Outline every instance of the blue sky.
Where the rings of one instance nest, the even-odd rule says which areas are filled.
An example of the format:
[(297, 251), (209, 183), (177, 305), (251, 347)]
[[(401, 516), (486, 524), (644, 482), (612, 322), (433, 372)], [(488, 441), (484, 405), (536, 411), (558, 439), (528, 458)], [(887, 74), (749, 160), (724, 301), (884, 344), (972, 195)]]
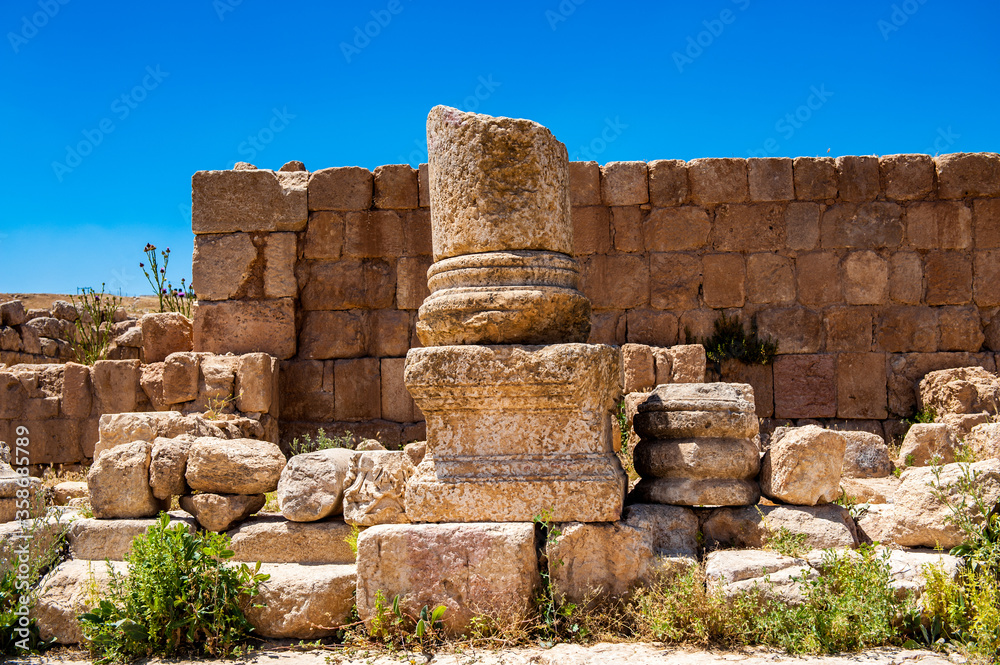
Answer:
[(251, 0), (180, 0), (169, 2), (6, 0), (0, 10), (0, 74), (2, 78), (0, 152), (0, 292), (69, 292), (103, 283), (128, 295), (150, 292), (138, 266), (146, 242), (173, 249), (173, 281), (190, 274), (190, 177), (196, 170), (228, 168), (241, 159), (274, 170), (293, 158), (310, 168), (426, 161), (424, 125), (427, 111), (439, 102), (488, 114), (530, 118), (550, 127), (575, 159), (618, 160), (676, 158), (1000, 151), (1000, 47), (997, 40), (1000, 3), (931, 0), (765, 3), (760, 0), (619, 3), (601, 0), (543, 0), (488, 3), (435, 3), (422, 0), (286, 3)]

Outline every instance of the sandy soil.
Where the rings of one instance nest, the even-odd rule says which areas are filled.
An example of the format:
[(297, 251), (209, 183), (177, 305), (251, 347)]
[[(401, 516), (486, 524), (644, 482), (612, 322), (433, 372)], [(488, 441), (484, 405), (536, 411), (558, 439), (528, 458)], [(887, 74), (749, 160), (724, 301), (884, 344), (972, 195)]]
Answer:
[[(48, 309), (54, 300), (61, 300), (72, 303), (70, 295), (66, 294), (52, 294), (38, 293), (34, 294), (14, 293), (0, 293), (0, 302), (6, 302), (12, 300), (21, 300), (26, 309)], [(157, 296), (124, 297), (123, 304), (130, 313), (139, 314), (159, 310), (159, 306)]]

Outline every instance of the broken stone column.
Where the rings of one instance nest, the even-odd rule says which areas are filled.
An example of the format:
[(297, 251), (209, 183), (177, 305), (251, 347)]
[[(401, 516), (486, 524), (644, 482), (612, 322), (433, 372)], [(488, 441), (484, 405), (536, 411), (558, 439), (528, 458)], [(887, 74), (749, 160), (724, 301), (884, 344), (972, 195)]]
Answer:
[(418, 333), (424, 346), (407, 353), (404, 382), (427, 421), (427, 454), (406, 486), (406, 515), (412, 522), (527, 522), (549, 510), (554, 521), (611, 521), (619, 519), (627, 480), (612, 448), (610, 414), (620, 391), (620, 356), (613, 347), (582, 344), (589, 334), (590, 304), (578, 289), (578, 267), (572, 255), (567, 149), (542, 126), (527, 120), (490, 117), (438, 106), (428, 116), (429, 174), (434, 260), (427, 277), (431, 293), (419, 310)]
[(756, 504), (761, 492), (755, 478), (759, 470), (758, 424), (752, 388), (748, 384), (702, 383), (659, 385), (639, 407), (633, 421), (633, 427), (640, 439), (633, 452), (634, 465), (641, 479), (628, 496), (629, 503), (655, 503), (681, 505), (732, 506)]

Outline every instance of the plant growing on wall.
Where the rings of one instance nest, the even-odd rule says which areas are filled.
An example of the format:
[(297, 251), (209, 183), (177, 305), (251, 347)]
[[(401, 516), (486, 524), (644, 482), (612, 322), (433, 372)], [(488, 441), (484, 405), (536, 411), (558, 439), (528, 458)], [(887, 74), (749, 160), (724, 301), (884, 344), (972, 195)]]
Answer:
[(98, 293), (93, 288), (85, 287), (78, 290), (79, 302), (75, 296), (70, 296), (73, 304), (80, 314), (75, 322), (76, 334), (70, 342), (77, 361), (83, 364), (92, 365), (97, 361), (107, 359), (112, 339), (112, 332), (111, 328), (116, 310), (122, 305), (123, 297), (105, 293), (105, 284), (102, 282), (102, 290)]
[(732, 359), (748, 365), (766, 365), (772, 363), (778, 349), (778, 342), (770, 338), (762, 338), (759, 334), (756, 321), (752, 321), (749, 332), (746, 331), (738, 315), (728, 316), (722, 314), (714, 323), (714, 334), (704, 339), (697, 339), (686, 329), (686, 343), (698, 343), (704, 346), (707, 359), (715, 364), (717, 371), (724, 360)]
[(174, 288), (166, 276), (170, 253), (169, 247), (161, 251), (162, 266), (159, 265), (156, 252), (156, 246), (148, 243), (144, 249), (149, 265), (148, 271), (145, 261), (138, 264), (158, 297), (160, 312), (178, 312), (190, 318), (192, 305), (196, 298), (193, 283), (188, 286), (182, 277), (180, 288)]

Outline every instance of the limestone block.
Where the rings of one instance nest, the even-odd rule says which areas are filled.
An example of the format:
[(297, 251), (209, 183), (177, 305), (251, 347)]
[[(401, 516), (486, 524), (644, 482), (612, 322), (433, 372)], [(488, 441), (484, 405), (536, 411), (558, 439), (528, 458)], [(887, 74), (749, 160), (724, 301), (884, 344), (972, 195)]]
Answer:
[(27, 313), (21, 301), (15, 300), (0, 303), (0, 323), (7, 326), (14, 326), (21, 325), (27, 321)]
[(116, 446), (99, 454), (87, 475), (91, 507), (96, 518), (131, 518), (153, 516), (166, 507), (153, 494), (149, 484), (149, 472), (152, 444), (145, 441), (136, 441)]
[(570, 223), (569, 171), (566, 148), (543, 126), (528, 120), (491, 117), (437, 105), (429, 113), (427, 123), (431, 217), (435, 261), (471, 253), (513, 250), (543, 250), (568, 254), (572, 252), (572, 227)]
[[(906, 547), (940, 547), (946, 549), (957, 546), (964, 540), (963, 534), (951, 521), (952, 510), (935, 495), (935, 490), (940, 490), (949, 502), (957, 507), (960, 493), (957, 485), (965, 476), (971, 480), (988, 506), (1000, 500), (1000, 460), (991, 459), (970, 464), (957, 463), (944, 465), (937, 476), (932, 468), (910, 468), (901, 475), (901, 484), (894, 497), (888, 536), (894, 543)], [(968, 515), (974, 522), (981, 522), (981, 517), (970, 509)]]
[(264, 353), (243, 354), (236, 363), (235, 383), (236, 408), (242, 413), (277, 413), (272, 409), (277, 398), (276, 388), (278, 377), (278, 367), (276, 359)]
[(857, 504), (867, 503), (876, 504), (891, 503), (900, 483), (899, 479), (891, 475), (886, 477), (874, 478), (855, 478), (841, 477), (840, 490), (842, 495)]
[(902, 208), (896, 203), (875, 201), (863, 203), (837, 203), (824, 209), (821, 219), (821, 244), (824, 249), (845, 248), (873, 249), (880, 248), (898, 248), (902, 241), (904, 228), (902, 220)]
[(796, 260), (798, 271), (797, 278), (798, 298), (801, 303), (807, 305), (825, 305), (844, 302), (843, 287), (840, 271), (840, 264), (837, 254), (833, 252), (812, 252), (807, 254), (799, 254)]
[(649, 201), (654, 206), (671, 206), (682, 205), (688, 201), (689, 193), (687, 166), (683, 160), (656, 160), (648, 163), (648, 175)]
[(570, 161), (569, 166), (569, 183), (571, 199), (571, 204), (574, 208), (578, 206), (599, 206), (601, 202), (601, 195), (600, 168), (596, 161)]
[(0, 351), (9, 351), (20, 352), (22, 343), (20, 334), (15, 328), (4, 326), (0, 328)]
[(548, 508), (554, 521), (613, 521), (619, 518), (626, 479), (612, 450), (610, 415), (620, 390), (620, 354), (612, 347), (578, 344), (543, 346), (457, 346), (411, 349), (407, 355), (404, 382), (427, 421), (427, 453), (406, 489), (406, 512), (412, 522), (461, 520), (528, 521)]
[(180, 353), (173, 353), (166, 357), (163, 372), (163, 401), (167, 404), (177, 404), (196, 399), (198, 392), (198, 386), (199, 368), (202, 355), (191, 352), (182, 352)]
[(795, 605), (804, 603), (806, 594), (805, 583), (819, 575), (809, 566), (806, 560), (771, 552), (751, 550), (720, 550), (708, 554), (705, 561), (706, 583), (709, 592), (720, 591), (728, 598), (750, 591), (759, 593), (763, 597), (776, 599)]
[(149, 473), (149, 483), (155, 497), (162, 500), (168, 500), (173, 496), (181, 496), (190, 492), (185, 479), (188, 452), (193, 438), (188, 435), (181, 435), (173, 438), (157, 437), (153, 440)]
[(1000, 248), (1000, 199), (978, 199), (973, 202), (973, 216), (974, 238), (975, 247), (979, 249)]
[(30, 614), (37, 621), (40, 637), (44, 640), (52, 640), (59, 644), (77, 644), (85, 641), (78, 620), (78, 615), (91, 609), (92, 596), (106, 591), (110, 583), (109, 568), (118, 573), (126, 573), (126, 565), (120, 562), (108, 563), (103, 561), (69, 560), (61, 564), (43, 579), (38, 599)]
[(737, 254), (715, 254), (703, 256), (703, 293), (705, 304), (713, 308), (730, 307), (742, 307), (746, 299), (746, 270), (742, 256)]
[(910, 245), (917, 249), (967, 249), (971, 247), (972, 239), (972, 210), (961, 202), (935, 201), (914, 203), (907, 207), (906, 214), (907, 236)]
[(794, 264), (790, 258), (771, 253), (751, 254), (747, 259), (747, 292), (749, 300), (754, 303), (775, 304), (792, 304), (795, 300), (795, 287)]
[(844, 201), (869, 201), (875, 199), (879, 191), (879, 165), (878, 158), (874, 156), (843, 156), (835, 158), (838, 180), (839, 198)]
[(192, 226), (195, 234), (267, 231), (297, 231), (304, 228), (307, 218), (307, 185), (309, 174), (305, 172), (275, 172), (268, 170), (228, 171), (198, 171), (192, 178)]
[(536, 552), (534, 529), (531, 523), (467, 523), (375, 526), (362, 532), (358, 540), (357, 610), (362, 620), (369, 622), (375, 616), (376, 592), (380, 591), (389, 602), (399, 594), (401, 611), (415, 617), (425, 605), (432, 608), (442, 604), (446, 607), (442, 620), (446, 632), (453, 635), (465, 632), (474, 616), (485, 615), (514, 620), (527, 616), (531, 612), (532, 601), (541, 585)]
[(773, 436), (770, 446), (761, 463), (760, 483), (762, 492), (770, 498), (795, 505), (813, 505), (832, 502), (838, 497), (846, 442), (841, 434), (811, 425), (804, 427), (790, 428), (784, 436), (776, 440)]
[(356, 308), (375, 309), (392, 307), (396, 277), (393, 264), (386, 260), (370, 258), (366, 259), (345, 259), (338, 261), (323, 261), (305, 265), (306, 272), (299, 275), (300, 282), (304, 281), (301, 290), (302, 307), (307, 310), (340, 310)]
[(992, 422), (978, 425), (972, 428), (970, 434), (966, 439), (965, 443), (970, 446), (977, 460), (996, 459), (1000, 459), (1000, 423)]
[(645, 218), (643, 232), (645, 250), (653, 252), (666, 252), (696, 250), (704, 248), (707, 244), (712, 226), (711, 221), (705, 209), (697, 206), (681, 206), (669, 208), (654, 208)]
[(425, 299), (431, 294), (427, 286), (427, 273), (432, 263), (429, 257), (402, 257), (397, 263), (397, 279), (396, 294), (397, 304), (400, 309), (413, 310), (418, 309)]
[(629, 342), (649, 345), (654, 347), (671, 345), (677, 343), (678, 317), (670, 312), (642, 309), (631, 309), (626, 314), (626, 324)]
[(887, 155), (879, 157), (879, 164), (882, 180), (885, 184), (885, 193), (887, 199), (899, 201), (909, 201), (922, 199), (929, 195), (934, 189), (935, 166), (933, 158), (929, 155), (917, 154), (901, 154), (899, 155)]
[(287, 462), (277, 445), (269, 442), (243, 438), (224, 440), (211, 437), (198, 437), (189, 448), (185, 477), (190, 487), (196, 491), (231, 494), (261, 494), (276, 490), (281, 472)]
[(852, 305), (878, 305), (885, 304), (888, 300), (889, 293), (888, 280), (888, 262), (873, 251), (865, 251), (850, 252), (844, 261), (844, 291), (847, 304)]
[(304, 259), (326, 259), (335, 260), (340, 259), (343, 248), (345, 228), (345, 214), (329, 211), (310, 212), (304, 241), (303, 254)]
[(243, 522), (229, 532), (234, 561), (274, 563), (327, 564), (354, 564), (355, 556), (346, 539), (352, 535), (352, 527), (341, 520), (327, 520), (316, 522), (292, 522), (277, 514), (259, 514)]
[(180, 507), (195, 517), (199, 525), (203, 528), (210, 531), (221, 532), (228, 530), (262, 508), (266, 501), (264, 494), (247, 495), (201, 493), (194, 495), (180, 496)]
[(938, 464), (948, 464), (954, 462), (958, 444), (949, 427), (943, 423), (916, 423), (909, 428), (903, 441), (899, 454), (897, 465), (902, 467), (911, 466), (923, 467), (932, 465), (936, 459)]
[(958, 199), (976, 196), (985, 197), (994, 197), (1000, 195), (1000, 154), (988, 153), (958, 153), (939, 155), (934, 158), (938, 179), (938, 195), (944, 199)]
[(671, 359), (671, 383), (701, 383), (705, 380), (706, 358), (704, 347), (699, 344), (684, 344), (672, 346), (668, 349)]
[(795, 202), (788, 204), (785, 213), (785, 219), (787, 246), (791, 249), (799, 251), (804, 250), (812, 250), (818, 247), (820, 239), (820, 207), (817, 203)]
[(242, 290), (246, 290), (253, 277), (252, 268), (258, 256), (258, 251), (249, 234), (245, 233), (195, 235), (192, 265), (192, 283), (197, 286), (197, 300), (227, 300), (233, 298)]
[(646, 163), (641, 161), (628, 161), (626, 162), (609, 162), (601, 168), (601, 190), (603, 204), (610, 206), (624, 206), (648, 203), (647, 167)]
[(756, 203), (747, 205), (735, 204), (724, 204), (717, 207), (715, 222), (712, 230), (711, 243), (715, 250), (733, 252), (769, 252), (785, 244), (785, 206), (781, 203)]
[(960, 306), (956, 307), (941, 307), (939, 313), (940, 338), (939, 345), (942, 351), (978, 351), (982, 348), (985, 338), (979, 310), (973, 306)]
[(651, 347), (639, 344), (624, 344), (622, 348), (622, 363), (624, 371), (624, 390), (625, 394), (636, 392), (642, 389), (651, 389), (656, 383), (656, 377), (653, 351)]
[(381, 209), (410, 209), (418, 207), (418, 172), (408, 164), (379, 165), (374, 171), (373, 176), (374, 194), (373, 199), (375, 207)]
[(317, 210), (367, 210), (372, 207), (373, 191), (373, 174), (362, 167), (352, 166), (348, 167), (332, 167), (313, 172), (308, 179), (308, 207), (310, 211)]
[(841, 506), (832, 504), (819, 506), (751, 506), (736, 508), (719, 508), (712, 511), (702, 525), (706, 547), (762, 548), (770, 538), (785, 529), (794, 534), (805, 534), (805, 546), (816, 549), (857, 547), (858, 541), (854, 521), (849, 512)]
[[(67, 532), (67, 540), (71, 557), (77, 559), (101, 561), (107, 559), (113, 561), (123, 561), (130, 552), (135, 537), (146, 534), (149, 528), (158, 524), (158, 518), (141, 518), (108, 520), (89, 518), (79, 518), (71, 523)], [(171, 526), (179, 522), (187, 524), (189, 531), (194, 532), (196, 528), (194, 520), (183, 512), (173, 511), (170, 514)]]
[(938, 308), (911, 306), (892, 306), (882, 311), (875, 321), (876, 346), (879, 350), (891, 352), (932, 352), (938, 350)]
[(334, 365), (335, 397), (335, 419), (341, 421), (354, 421), (367, 420), (381, 417), (380, 370), (380, 364), (378, 358), (356, 358), (358, 359), (337, 360)]
[(90, 415), (93, 401), (93, 391), (90, 372), (90, 367), (72, 362), (65, 365), (63, 388), (60, 407), (64, 415), (73, 418), (85, 418)]
[(644, 251), (643, 226), (642, 221), (645, 216), (639, 205), (611, 207), (614, 247), (617, 252), (625, 252), (640, 253)]
[[(683, 254), (665, 253), (652, 253), (649, 258), (648, 275), (649, 273), (648, 288), (643, 292), (648, 294), (648, 302), (655, 309), (683, 310), (697, 307), (699, 303), (699, 295), (702, 285), (701, 262), (697, 257)], [(621, 274), (630, 274), (620, 270), (608, 270), (607, 280), (608, 292), (612, 297), (605, 306), (609, 306), (618, 295), (612, 285), (619, 283)], [(645, 305), (646, 300), (637, 301), (633, 306)], [(627, 306), (616, 302), (615, 306)], [(599, 299), (595, 304), (600, 304)]]
[(674, 438), (640, 442), (633, 452), (636, 471), (644, 478), (688, 479), (701, 480), (716, 478), (734, 478), (745, 480), (754, 478), (759, 470), (759, 449), (755, 440), (739, 439), (733, 441), (724, 438), (693, 437), (689, 438)]
[(1000, 405), (1000, 379), (994, 374), (980, 367), (960, 367), (949, 369), (931, 371), (920, 380), (918, 398), (919, 407), (924, 410), (933, 410), (938, 417), (947, 414), (968, 414), (984, 412), (995, 413)]
[(288, 297), (271, 300), (250, 300), (215, 302), (197, 302), (193, 308), (194, 330), (194, 348), (199, 351), (242, 354), (256, 352), (264, 352), (281, 359), (288, 359), (296, 354), (295, 308), (293, 300)]
[(644, 438), (657, 439), (700, 437), (731, 438), (750, 438), (758, 434), (758, 423), (753, 411), (753, 392), (749, 385), (742, 384), (707, 383), (696, 384), (659, 385), (646, 400), (638, 405), (633, 425), (637, 433)]
[(344, 492), (347, 487), (346, 483), (352, 462), (358, 453), (348, 449), (334, 448), (296, 455), (290, 458), (281, 473), (277, 489), (277, 498), (282, 513), (287, 519), (297, 522), (311, 522), (344, 512)]
[(712, 205), (722, 203), (742, 202), (747, 200), (748, 194), (747, 163), (745, 159), (723, 158), (708, 158), (706, 159), (696, 159), (688, 163), (688, 176), (691, 198), (694, 203), (701, 205)]
[(986, 307), (1000, 305), (1000, 265), (1000, 253), (996, 250), (986, 250), (974, 252), (975, 277), (974, 286), (974, 298), (977, 306)]
[(137, 396), (140, 390), (141, 365), (139, 360), (102, 360), (94, 363), (91, 369), (91, 377), (100, 413), (104, 414), (129, 412), (134, 410), (137, 404)]
[(262, 564), (260, 572), (271, 577), (261, 585), (259, 594), (252, 599), (246, 616), (256, 633), (266, 638), (310, 640), (335, 635), (339, 629), (351, 623), (357, 574), (355, 565), (301, 565), (292, 563)]
[(383, 449), (367, 451), (349, 456), (349, 470), (344, 480), (343, 503), (344, 518), (347, 523), (362, 526), (371, 526), (379, 524), (398, 524), (410, 521), (406, 513), (405, 495), (407, 482), (416, 470), (409, 457), (404, 451), (388, 451)]
[(892, 465), (888, 455), (888, 448), (882, 436), (868, 432), (858, 431), (841, 431), (840, 434), (846, 441), (842, 478), (883, 478), (889, 476), (892, 470)]
[(295, 265), (297, 257), (297, 239), (295, 233), (273, 233), (268, 235), (263, 253), (264, 260), (263, 291), (266, 298), (296, 297), (298, 293), (298, 288), (295, 272)]
[(220, 423), (209, 421), (197, 414), (183, 415), (177, 412), (170, 411), (112, 414), (106, 414), (101, 417), (99, 426), (100, 440), (96, 446), (95, 457), (105, 450), (121, 444), (139, 440), (152, 441), (157, 437), (173, 438), (181, 435), (202, 436), (210, 436), (220, 438), (231, 438), (233, 433), (220, 427)]
[(26, 322), (23, 326), (32, 330), (40, 337), (52, 339), (60, 339), (63, 335), (63, 329), (62, 322), (58, 319), (46, 316), (32, 319)]
[(793, 162), (794, 184), (796, 198), (800, 200), (822, 200), (835, 198), (838, 192), (836, 166), (833, 158), (825, 157), (796, 157)]
[(858, 418), (883, 419), (887, 417), (887, 404), (886, 387), (887, 383), (885, 353), (842, 353), (837, 360), (837, 415), (842, 418)]
[(788, 201), (795, 198), (793, 182), (793, 160), (789, 158), (753, 158), (747, 160), (750, 199), (756, 201)]
[(57, 484), (53, 487), (52, 498), (54, 504), (58, 506), (64, 506), (68, 504), (70, 500), (78, 498), (87, 498), (89, 494), (89, 490), (86, 481), (65, 481)]
[(579, 290), (579, 273), (576, 261), (565, 254), (536, 251), (491, 251), (460, 256), (438, 261), (428, 270), (428, 284), (431, 294), (420, 307), (417, 333), (424, 347), (457, 344), (536, 344), (585, 341), (590, 331), (590, 302)]
[(798, 355), (780, 355), (776, 357), (773, 366), (774, 376), (775, 418), (803, 418), (836, 417), (836, 396), (835, 359), (833, 355), (819, 354), (800, 354)]

